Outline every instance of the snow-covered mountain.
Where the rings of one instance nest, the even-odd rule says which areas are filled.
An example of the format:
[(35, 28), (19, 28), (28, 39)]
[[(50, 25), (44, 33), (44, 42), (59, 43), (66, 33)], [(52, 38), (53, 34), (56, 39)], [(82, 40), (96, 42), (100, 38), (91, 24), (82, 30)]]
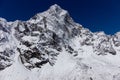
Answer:
[(97, 32), (93, 33), (88, 29), (79, 24), (74, 22), (67, 11), (61, 8), (57, 5), (56, 4), (52, 6), (46, 11), (45, 12), (36, 14), (35, 16), (26, 21), (22, 21), (18, 20), (13, 22), (8, 22), (4, 19), (0, 17), (0, 80), (120, 80), (120, 32), (119, 32), (114, 35), (107, 35), (103, 32)]

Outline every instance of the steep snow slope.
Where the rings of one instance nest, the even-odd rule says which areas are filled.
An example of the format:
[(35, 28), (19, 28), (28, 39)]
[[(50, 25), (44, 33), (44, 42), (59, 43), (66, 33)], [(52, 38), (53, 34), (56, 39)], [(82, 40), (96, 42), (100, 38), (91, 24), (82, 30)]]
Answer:
[(120, 80), (120, 47), (120, 32), (119, 32), (112, 36), (111, 35), (107, 35), (103, 32), (98, 32), (94, 33), (90, 31), (90, 30), (83, 27), (79, 24), (74, 22), (67, 11), (62, 9), (57, 5), (56, 4), (52, 6), (48, 9), (48, 10), (42, 13), (37, 14), (29, 20), (27, 21), (19, 21), (19, 20), (12, 22), (8, 22), (4, 19), (0, 17), (0, 80)]

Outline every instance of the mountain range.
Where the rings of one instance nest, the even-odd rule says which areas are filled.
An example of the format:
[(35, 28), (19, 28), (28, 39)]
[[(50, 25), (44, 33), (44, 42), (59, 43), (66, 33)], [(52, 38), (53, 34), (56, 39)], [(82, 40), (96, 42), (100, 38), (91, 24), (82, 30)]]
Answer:
[(54, 5), (53, 5), (47, 10), (41, 13), (39, 13), (34, 16), (28, 20), (26, 21), (22, 21), (18, 20), (11, 22), (4, 19), (5, 18), (0, 18), (0, 80), (120, 80), (120, 32), (115, 33), (117, 34), (112, 35), (108, 35), (103, 32), (104, 31), (98, 32), (92, 32), (88, 29), (77, 23), (71, 18), (69, 13), (56, 4)]

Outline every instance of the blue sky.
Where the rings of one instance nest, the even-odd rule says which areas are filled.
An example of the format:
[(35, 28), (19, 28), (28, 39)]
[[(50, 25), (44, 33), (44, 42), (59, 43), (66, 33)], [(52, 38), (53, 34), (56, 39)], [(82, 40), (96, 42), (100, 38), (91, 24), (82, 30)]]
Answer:
[(13, 21), (18, 19), (21, 20), (27, 20), (31, 17), (35, 15), (36, 13), (41, 12), (42, 12), (48, 9), (51, 5), (56, 4), (60, 5), (60, 6), (68, 11), (73, 19), (77, 22), (81, 24), (85, 27), (89, 28), (90, 30), (94, 32), (99, 31), (105, 31), (106, 34), (113, 34), (119, 31), (120, 31), (120, 0), (0, 0), (0, 17), (6, 18), (9, 21)]

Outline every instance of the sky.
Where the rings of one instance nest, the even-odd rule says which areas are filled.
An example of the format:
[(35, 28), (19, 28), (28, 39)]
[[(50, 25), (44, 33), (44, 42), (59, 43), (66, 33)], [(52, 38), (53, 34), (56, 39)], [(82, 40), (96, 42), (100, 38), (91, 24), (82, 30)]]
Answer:
[(114, 34), (119, 31), (120, 31), (120, 0), (0, 0), (0, 17), (7, 19), (8, 21), (23, 20), (23, 21), (27, 20), (33, 16), (37, 13), (42, 12), (48, 9), (51, 5), (56, 4), (57, 4), (63, 8), (64, 9), (68, 10), (69, 13), (75, 22), (79, 23), (85, 27), (85, 28), (89, 28), (92, 32), (100, 31), (104, 31), (107, 34)]

